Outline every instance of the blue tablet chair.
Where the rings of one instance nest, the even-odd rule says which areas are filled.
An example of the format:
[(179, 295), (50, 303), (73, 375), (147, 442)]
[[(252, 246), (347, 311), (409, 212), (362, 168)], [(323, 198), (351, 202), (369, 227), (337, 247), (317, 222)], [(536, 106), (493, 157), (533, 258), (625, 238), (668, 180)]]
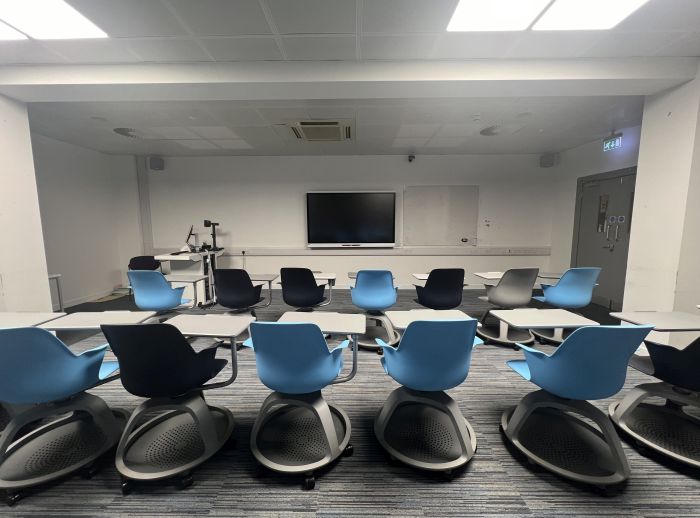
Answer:
[[(566, 271), (555, 285), (542, 284), (543, 296), (535, 296), (534, 299), (557, 308), (568, 309), (580, 309), (590, 304), (592, 297), (601, 269), (597, 267), (585, 267), (583, 268), (572, 268)], [(555, 330), (533, 330), (532, 333), (537, 337), (556, 344), (561, 343), (571, 330)]]
[[(571, 480), (602, 487), (621, 483), (629, 477), (630, 470), (618, 436), (611, 422), (605, 414), (587, 401), (607, 398), (616, 394), (624, 385), (629, 359), (651, 330), (653, 326), (594, 326), (576, 329), (551, 355), (522, 345), (525, 360), (513, 360), (506, 362), (516, 373), (543, 389), (526, 395), (516, 407), (506, 410), (502, 415), (501, 428), (507, 439), (533, 463)], [(573, 415), (574, 413), (594, 421), (599, 429)]]
[[(12, 417), (0, 434), (0, 489), (5, 490), (7, 505), (12, 505), (20, 499), (24, 489), (49, 482), (78, 471), (88, 476), (95, 474), (94, 461), (116, 444), (124, 426), (126, 414), (118, 411), (113, 413), (102, 399), (85, 391), (118, 378), (115, 374), (119, 367), (117, 361), (104, 361), (106, 345), (74, 355), (65, 344), (48, 331), (38, 328), (0, 329), (0, 401)], [(24, 435), (20, 432), (32, 423), (41, 423), (39, 427)]]
[(375, 339), (380, 338), (393, 345), (398, 341), (399, 335), (393, 328), (389, 320), (382, 312), (394, 305), (397, 300), (397, 290), (394, 286), (392, 272), (385, 270), (362, 270), (357, 272), (355, 286), (350, 288), (352, 301), (355, 306), (365, 310), (368, 321), (372, 321), (376, 325), (368, 326), (366, 334), (361, 336), (358, 341), (360, 347), (382, 351), (376, 344)]
[(352, 447), (349, 443), (351, 432), (350, 420), (342, 409), (325, 401), (320, 391), (329, 385), (349, 381), (354, 375), (354, 369), (349, 376), (338, 378), (343, 366), (342, 352), (350, 342), (346, 341), (329, 352), (324, 336), (319, 327), (308, 323), (285, 323), (253, 322), (250, 327), (251, 338), (244, 344), (254, 348), (258, 375), (261, 381), (274, 392), (267, 397), (260, 410), (251, 433), (251, 449), (256, 459), (264, 466), (275, 471), (292, 474), (305, 474), (304, 489), (312, 489), (315, 485), (314, 471), (335, 461), (339, 456), (352, 454)]
[(403, 386), (391, 393), (374, 422), (375, 435), (390, 457), (417, 468), (448, 473), (470, 461), (476, 449), (476, 437), (473, 429), (461, 412), (456, 402), (444, 392), (461, 384), (468, 375), (473, 347), (483, 342), (475, 336), (477, 325), (475, 318), (466, 320), (424, 321), (411, 322), (396, 349), (378, 340), (384, 352), (381, 362), (387, 374)]
[[(700, 409), (700, 376), (697, 371), (700, 364), (700, 337), (682, 349), (673, 346), (646, 341), (646, 346), (650, 356), (635, 355), (630, 362), (630, 366), (644, 373), (657, 378), (659, 382), (642, 384), (633, 388), (623, 399), (610, 405), (609, 412), (612, 422), (633, 439), (632, 443), (643, 455), (653, 450), (680, 463), (690, 466), (696, 469), (700, 468), (700, 420), (697, 416)], [(663, 406), (650, 401), (651, 398), (659, 398), (664, 401)]]
[(157, 271), (135, 270), (127, 273), (134, 295), (135, 302), (139, 309), (148, 311), (165, 312), (176, 308), (183, 304), (187, 304), (191, 300), (182, 298), (184, 287), (172, 288), (161, 272)]

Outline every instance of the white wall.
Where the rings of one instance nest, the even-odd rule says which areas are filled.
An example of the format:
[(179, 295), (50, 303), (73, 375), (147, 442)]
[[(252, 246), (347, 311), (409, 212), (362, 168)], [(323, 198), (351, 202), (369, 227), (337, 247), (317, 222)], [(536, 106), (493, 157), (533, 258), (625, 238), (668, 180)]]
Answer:
[[(403, 188), (407, 185), (478, 185), (480, 190), (478, 241), (479, 247), (549, 247), (552, 216), (550, 206), (540, 202), (550, 172), (539, 167), (537, 155), (470, 155), (466, 156), (420, 156), (411, 164), (405, 156), (209, 157), (166, 158), (166, 171), (148, 174), (154, 249), (173, 249), (181, 246), (190, 224), (194, 224), (200, 240), (211, 240), (201, 221), (208, 219), (220, 222), (220, 244), (230, 251), (248, 250), (245, 266), (252, 271), (277, 271), (281, 266), (298, 264), (341, 273), (364, 267), (389, 267), (396, 271), (401, 283), (410, 283), (410, 273), (440, 266), (461, 266), (472, 272), (518, 266), (548, 267), (548, 255), (531, 257), (439, 255), (415, 256), (370, 253), (360, 256), (342, 255), (320, 252), (300, 256), (306, 246), (305, 193), (310, 190), (357, 189), (393, 190), (398, 194), (397, 242), (402, 242), (401, 207)], [(242, 266), (242, 258), (224, 258), (220, 264)], [(296, 252), (279, 256), (271, 255), (275, 248)]]
[(138, 192), (134, 157), (107, 155), (35, 134), (32, 138), (48, 268), (50, 273), (60, 273), (62, 277), (64, 302), (69, 305), (95, 299), (110, 293), (114, 287), (123, 285), (126, 281), (125, 272), (130, 257), (141, 254), (142, 245), (140, 229)]
[(551, 189), (542, 199), (542, 203), (549, 203), (552, 208), (552, 245), (550, 266), (553, 271), (561, 271), (570, 267), (575, 213), (577, 182), (578, 178), (636, 166), (638, 161), (641, 127), (636, 127), (619, 129), (623, 134), (623, 148), (607, 152), (602, 151), (602, 142), (598, 140), (573, 148), (562, 153), (560, 163), (551, 170), (553, 174)]
[(0, 311), (48, 311), (51, 306), (40, 214), (26, 105), (0, 95), (0, 228), (2, 228), (3, 252), (0, 256)]

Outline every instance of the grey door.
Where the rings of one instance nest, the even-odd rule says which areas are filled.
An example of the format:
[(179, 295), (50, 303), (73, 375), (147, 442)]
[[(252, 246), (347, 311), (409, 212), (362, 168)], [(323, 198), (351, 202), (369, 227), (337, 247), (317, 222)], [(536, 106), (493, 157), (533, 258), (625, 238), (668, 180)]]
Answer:
[(579, 267), (597, 266), (602, 268), (598, 286), (594, 291), (593, 302), (617, 310), (622, 308), (625, 281), (636, 173), (636, 168), (579, 179), (577, 209), (572, 264)]

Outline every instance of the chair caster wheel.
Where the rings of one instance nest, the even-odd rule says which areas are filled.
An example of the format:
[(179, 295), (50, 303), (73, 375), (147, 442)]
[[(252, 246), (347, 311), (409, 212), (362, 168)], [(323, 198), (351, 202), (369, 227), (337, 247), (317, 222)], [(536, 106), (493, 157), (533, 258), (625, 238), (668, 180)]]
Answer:
[(91, 465), (86, 466), (81, 470), (80, 474), (81, 478), (88, 480), (93, 478), (99, 471), (98, 467), (93, 463), (89, 464)]
[(512, 346), (513, 350), (518, 351), (521, 349), (516, 345), (514, 345)]
[(312, 475), (310, 475), (305, 477), (303, 484), (303, 489), (306, 490), (313, 490), (315, 487), (315, 477)]
[(20, 501), (22, 497), (21, 493), (7, 493), (5, 498), (5, 502), (8, 507), (12, 507)]
[(349, 444), (345, 447), (345, 448), (342, 453), (342, 456), (347, 457), (348, 457), (352, 456), (354, 452), (354, 448), (353, 445)]
[(379, 348), (376, 350), (376, 354), (380, 356), (383, 356), (384, 352), (383, 354), (383, 350), (382, 348)]
[(122, 495), (126, 495), (130, 494), (133, 489), (133, 483), (132, 481), (127, 479), (123, 479), (121, 482), (121, 489)]
[(194, 480), (192, 475), (188, 473), (179, 478), (178, 484), (178, 488), (181, 490), (187, 489), (189, 487), (193, 485)]

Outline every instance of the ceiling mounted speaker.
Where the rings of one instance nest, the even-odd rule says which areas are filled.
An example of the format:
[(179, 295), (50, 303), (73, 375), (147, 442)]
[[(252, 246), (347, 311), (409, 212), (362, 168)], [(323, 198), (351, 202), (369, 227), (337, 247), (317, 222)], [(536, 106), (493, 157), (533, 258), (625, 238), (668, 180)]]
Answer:
[(165, 168), (165, 163), (162, 157), (155, 156), (151, 156), (147, 158), (147, 162), (149, 171), (163, 171)]
[(541, 168), (550, 168), (555, 166), (559, 164), (560, 160), (560, 153), (545, 153), (540, 156), (539, 163)]

